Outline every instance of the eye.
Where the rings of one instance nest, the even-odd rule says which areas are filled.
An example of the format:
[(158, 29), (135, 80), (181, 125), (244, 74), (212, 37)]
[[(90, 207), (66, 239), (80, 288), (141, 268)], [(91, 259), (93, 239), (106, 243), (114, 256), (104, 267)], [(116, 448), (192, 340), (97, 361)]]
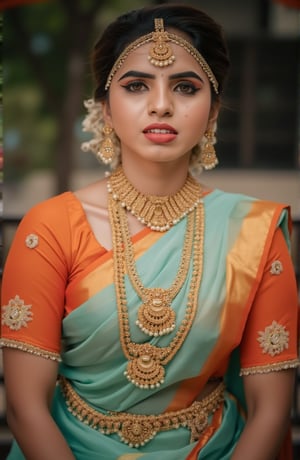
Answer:
[(121, 86), (124, 88), (129, 92), (141, 92), (146, 90), (147, 88), (147, 87), (144, 82), (140, 81), (133, 81)]
[(200, 88), (195, 86), (192, 82), (185, 81), (178, 83), (175, 87), (175, 91), (185, 94), (190, 95), (196, 94), (195, 93), (200, 90)]

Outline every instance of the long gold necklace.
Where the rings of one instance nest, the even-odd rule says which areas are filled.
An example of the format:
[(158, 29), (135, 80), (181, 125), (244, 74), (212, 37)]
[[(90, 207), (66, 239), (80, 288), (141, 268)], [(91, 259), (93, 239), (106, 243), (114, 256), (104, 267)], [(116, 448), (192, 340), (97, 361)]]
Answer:
[(202, 277), (203, 259), (204, 227), (204, 207), (202, 199), (193, 212), (195, 216), (193, 230), (193, 261), (192, 274), (185, 315), (175, 335), (167, 347), (158, 347), (149, 343), (138, 344), (132, 341), (130, 332), (129, 319), (126, 296), (124, 251), (125, 247), (123, 239), (124, 232), (121, 227), (126, 218), (126, 213), (120, 202), (115, 200), (110, 194), (108, 206), (112, 229), (114, 272), (114, 278), (117, 300), (120, 335), (120, 340), (123, 352), (128, 361), (125, 373), (128, 380), (139, 388), (145, 389), (159, 387), (164, 381), (165, 371), (164, 367), (172, 360), (182, 345), (187, 336), (190, 331), (197, 309), (198, 301), (198, 293)]
[(201, 199), (201, 188), (198, 182), (189, 174), (182, 188), (174, 195), (166, 196), (145, 195), (139, 192), (128, 180), (124, 173), (122, 166), (120, 166), (109, 177), (107, 183), (108, 192), (112, 195), (114, 199), (121, 202), (123, 206), (130, 212), (142, 223), (154, 230), (164, 232), (177, 223), (195, 208)]
[(184, 241), (179, 268), (174, 281), (170, 287), (166, 289), (162, 288), (146, 288), (143, 284), (138, 274), (134, 257), (134, 250), (130, 235), (129, 229), (125, 214), (121, 212), (120, 217), (122, 237), (124, 243), (125, 257), (125, 264), (132, 285), (135, 290), (143, 302), (138, 311), (138, 317), (136, 324), (144, 333), (150, 336), (161, 336), (169, 333), (174, 330), (176, 316), (175, 312), (171, 307), (171, 303), (182, 287), (187, 277), (188, 271), (191, 261), (193, 242), (194, 222), (195, 218), (194, 213), (190, 213), (187, 217), (187, 223)]

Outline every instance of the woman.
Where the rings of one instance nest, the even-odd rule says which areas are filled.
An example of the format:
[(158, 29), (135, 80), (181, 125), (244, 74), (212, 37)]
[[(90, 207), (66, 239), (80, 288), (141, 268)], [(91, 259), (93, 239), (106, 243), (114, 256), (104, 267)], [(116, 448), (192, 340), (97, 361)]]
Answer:
[(228, 67), (228, 57), (220, 27), (203, 12), (186, 6), (162, 5), (126, 13), (109, 26), (94, 48), (93, 63), (96, 85), (94, 99), (87, 103), (89, 113), (83, 127), (96, 135), (83, 147), (92, 149), (113, 170), (109, 176), (76, 192), (67, 192), (35, 206), (25, 217), (19, 227), (6, 263), (3, 281), (2, 335), (8, 423), (16, 439), (8, 459), (120, 460), (133, 459), (273, 460), (279, 456), (288, 427), (295, 369), (298, 365), (296, 328), (297, 312), (296, 284), (288, 248), (290, 223), (288, 206), (206, 188), (188, 171), (214, 167), (217, 162), (214, 148), (216, 123)]

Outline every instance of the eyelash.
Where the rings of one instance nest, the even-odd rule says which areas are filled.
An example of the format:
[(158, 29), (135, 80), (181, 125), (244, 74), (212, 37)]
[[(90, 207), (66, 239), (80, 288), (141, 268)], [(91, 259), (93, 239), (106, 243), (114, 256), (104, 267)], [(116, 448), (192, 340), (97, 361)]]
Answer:
[(141, 81), (133, 81), (121, 86), (124, 88), (125, 88), (126, 91), (131, 92), (140, 92), (142, 89), (143, 86), (143, 90), (147, 89), (147, 86)]
[[(178, 91), (186, 95), (193, 95), (198, 91), (201, 89), (197, 87), (192, 83), (190, 82), (181, 82), (174, 88), (184, 88), (185, 90), (183, 91)], [(187, 88), (188, 91), (186, 91)]]
[[(197, 87), (192, 83), (190, 82), (179, 82), (179, 83), (175, 85), (174, 89), (181, 93), (185, 95), (193, 95), (198, 91), (201, 89)], [(133, 93), (144, 91), (148, 88), (146, 84), (144, 82), (140, 81), (133, 81), (121, 86), (127, 91)]]

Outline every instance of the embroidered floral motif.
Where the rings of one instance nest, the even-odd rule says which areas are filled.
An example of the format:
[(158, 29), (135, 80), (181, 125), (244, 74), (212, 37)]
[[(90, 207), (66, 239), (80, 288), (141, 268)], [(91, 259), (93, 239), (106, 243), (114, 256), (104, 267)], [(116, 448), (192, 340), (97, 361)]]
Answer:
[(25, 242), (26, 246), (31, 249), (35, 248), (38, 244), (38, 236), (35, 234), (30, 234), (26, 237)]
[(280, 260), (276, 260), (271, 264), (270, 273), (273, 275), (277, 275), (281, 274), (283, 270), (283, 266)]
[(266, 352), (272, 356), (274, 356), (281, 353), (284, 349), (288, 349), (289, 343), (289, 333), (286, 328), (275, 321), (273, 321), (271, 325), (267, 326), (264, 331), (259, 332), (258, 342), (260, 342), (260, 346), (263, 350), (264, 355)]
[(29, 310), (32, 308), (32, 305), (25, 305), (24, 301), (17, 295), (16, 295), (14, 299), (9, 300), (9, 304), (2, 307), (3, 312), (2, 313), (2, 324), (7, 326), (13, 330), (18, 330), (22, 327), (28, 327), (27, 323), (32, 320), (33, 313)]

